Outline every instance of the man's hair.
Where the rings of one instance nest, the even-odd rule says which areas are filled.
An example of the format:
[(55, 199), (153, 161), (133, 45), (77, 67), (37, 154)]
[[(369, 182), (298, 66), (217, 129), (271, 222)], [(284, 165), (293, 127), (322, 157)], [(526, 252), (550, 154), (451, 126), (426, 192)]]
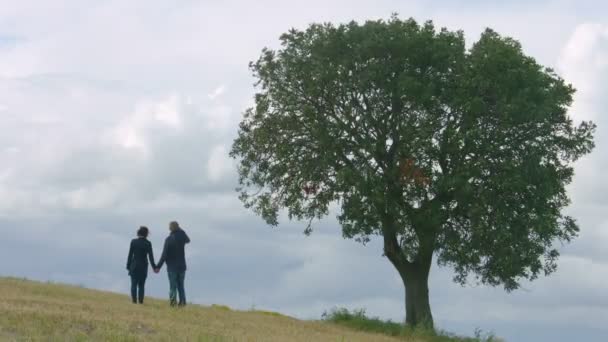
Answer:
[(178, 222), (176, 221), (171, 221), (169, 225), (170, 230), (173, 231), (174, 231), (180, 228)]
[(137, 236), (143, 237), (147, 237), (149, 233), (149, 229), (145, 226), (140, 226), (140, 227), (137, 232)]

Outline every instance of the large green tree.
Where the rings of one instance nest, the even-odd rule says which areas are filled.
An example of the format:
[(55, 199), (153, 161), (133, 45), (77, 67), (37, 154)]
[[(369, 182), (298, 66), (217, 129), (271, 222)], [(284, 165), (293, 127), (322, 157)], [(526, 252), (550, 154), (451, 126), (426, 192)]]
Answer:
[(331, 204), (339, 205), (338, 219), (344, 236), (364, 243), (379, 235), (384, 243), (384, 253), (402, 278), (405, 288), (406, 324), (434, 326), (429, 302), (428, 277), (434, 256), (438, 264), (454, 267), (455, 281), (463, 284), (470, 280), (515, 290), (523, 279), (533, 279), (556, 270), (556, 242), (569, 242), (579, 230), (574, 220), (561, 212), (570, 203), (565, 188), (573, 176), (572, 162), (593, 149), (594, 123), (574, 124), (567, 112), (575, 90), (555, 73), (524, 54), (520, 44), (489, 29), (467, 50), (462, 31), (436, 30), (431, 21), (422, 24), (394, 16), (389, 19), (341, 25), (313, 24), (304, 31), (293, 29), (282, 36), (279, 50), (264, 49), (259, 59), (250, 65), (257, 81), (254, 107), (246, 111), (230, 154), (239, 161), (241, 200), (270, 224), (277, 225), (280, 212), (285, 208), (290, 220), (310, 220), (305, 232), (310, 233), (310, 222), (327, 215)]

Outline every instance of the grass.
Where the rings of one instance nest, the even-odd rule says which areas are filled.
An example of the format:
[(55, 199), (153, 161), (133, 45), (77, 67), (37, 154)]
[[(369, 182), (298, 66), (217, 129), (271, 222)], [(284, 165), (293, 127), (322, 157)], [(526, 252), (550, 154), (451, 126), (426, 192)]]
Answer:
[(356, 330), (374, 333), (378, 333), (390, 336), (399, 337), (406, 340), (422, 340), (431, 342), (503, 342), (492, 334), (484, 334), (481, 330), (477, 330), (474, 338), (465, 337), (461, 337), (442, 331), (432, 331), (421, 329), (412, 329), (405, 326), (402, 323), (394, 322), (390, 320), (384, 321), (376, 317), (367, 317), (364, 309), (350, 311), (344, 308), (336, 308), (323, 314), (323, 320), (329, 322), (347, 327)]
[(170, 308), (165, 300), (147, 299), (145, 305), (134, 305), (126, 295), (98, 291), (72, 286), (44, 283), (12, 278), (0, 278), (0, 341), (380, 341), (398, 341), (423, 342), (444, 341), (429, 335), (411, 335), (397, 333), (398, 324), (373, 319), (363, 325), (364, 312), (360, 312), (350, 316), (346, 315), (347, 311), (336, 311), (328, 315), (321, 321), (302, 321), (273, 312), (256, 310), (240, 311), (221, 305), (202, 306), (191, 305), (181, 309)]

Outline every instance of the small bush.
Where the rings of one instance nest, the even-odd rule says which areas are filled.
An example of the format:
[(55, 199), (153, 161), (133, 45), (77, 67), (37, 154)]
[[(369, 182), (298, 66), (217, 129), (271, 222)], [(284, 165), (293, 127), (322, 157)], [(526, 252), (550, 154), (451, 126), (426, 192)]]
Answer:
[(277, 312), (272, 311), (260, 310), (251, 310), (251, 312), (266, 315), (277, 317), (287, 317), (287, 316)]
[(211, 308), (216, 309), (227, 311), (231, 311), (233, 310), (229, 307), (225, 305), (212, 304), (211, 307)]
[(390, 320), (386, 321), (383, 321), (376, 317), (372, 318), (365, 316), (365, 309), (354, 309), (352, 312), (345, 308), (335, 308), (330, 311), (322, 314), (322, 319), (329, 322), (335, 323), (359, 330), (370, 332), (374, 332), (381, 333), (393, 336), (399, 336), (404, 334), (405, 327), (401, 324)]
[(467, 338), (444, 332), (418, 328), (414, 329), (408, 327), (403, 324), (389, 320), (384, 321), (377, 317), (368, 317), (365, 313), (365, 309), (357, 309), (350, 311), (345, 308), (335, 308), (322, 314), (322, 320), (341, 325), (357, 330), (375, 333), (380, 333), (392, 336), (414, 337), (431, 342), (501, 342), (502, 340), (497, 338), (491, 333), (484, 334), (481, 330), (476, 329), (474, 338)]

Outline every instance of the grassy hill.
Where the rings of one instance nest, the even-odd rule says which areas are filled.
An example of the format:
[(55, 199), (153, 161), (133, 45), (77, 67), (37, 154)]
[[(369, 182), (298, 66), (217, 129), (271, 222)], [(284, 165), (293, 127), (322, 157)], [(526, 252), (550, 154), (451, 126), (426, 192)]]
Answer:
[[(412, 336), (395, 337), (384, 334), (364, 332), (338, 324), (324, 321), (302, 321), (275, 313), (259, 311), (236, 311), (223, 306), (205, 306), (191, 305), (183, 309), (170, 309), (165, 300), (148, 299), (144, 306), (131, 304), (128, 296), (70, 286), (50, 284), (10, 278), (0, 278), (0, 341), (198, 341), (436, 341), (438, 337)], [(444, 337), (441, 341), (449, 340)]]

